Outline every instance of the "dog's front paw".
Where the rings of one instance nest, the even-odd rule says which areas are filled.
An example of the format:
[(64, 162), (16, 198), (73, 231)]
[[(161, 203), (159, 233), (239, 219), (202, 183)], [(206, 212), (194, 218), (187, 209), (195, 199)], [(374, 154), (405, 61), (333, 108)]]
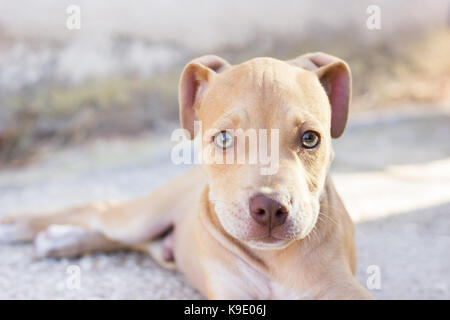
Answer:
[(31, 227), (29, 222), (26, 218), (18, 216), (8, 216), (0, 219), (0, 243), (28, 242), (33, 240), (35, 235)]
[(34, 241), (34, 254), (37, 258), (52, 257), (72, 257), (80, 254), (83, 244), (88, 236), (88, 231), (81, 227), (70, 225), (58, 225), (50, 225), (46, 230), (39, 232)]

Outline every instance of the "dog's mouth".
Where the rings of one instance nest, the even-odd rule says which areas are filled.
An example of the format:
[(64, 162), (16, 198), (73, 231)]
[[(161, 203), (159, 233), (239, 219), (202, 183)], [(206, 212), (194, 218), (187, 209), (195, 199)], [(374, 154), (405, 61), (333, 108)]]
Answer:
[(260, 238), (246, 240), (245, 243), (250, 247), (254, 249), (263, 250), (278, 250), (283, 249), (292, 243), (293, 239), (280, 239), (275, 237), (271, 235), (268, 235), (268, 236)]
[(256, 241), (268, 243), (272, 242), (281, 241), (292, 240), (291, 238), (283, 235), (281, 236), (271, 230), (269, 230), (263, 234), (258, 235), (249, 237), (242, 238), (243, 241)]

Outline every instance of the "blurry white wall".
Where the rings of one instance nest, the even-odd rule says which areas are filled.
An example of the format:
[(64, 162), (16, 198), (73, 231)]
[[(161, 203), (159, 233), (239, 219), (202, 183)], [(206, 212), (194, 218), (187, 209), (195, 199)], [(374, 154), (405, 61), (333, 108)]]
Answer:
[[(383, 0), (338, 1), (328, 0), (303, 1), (297, 0), (213, 0), (153, 0), (149, 1), (135, 0), (38, 0), (0, 0), (0, 25), (11, 35), (17, 37), (33, 37), (64, 40), (79, 38), (94, 41), (117, 34), (125, 34), (154, 41), (168, 41), (178, 43), (190, 49), (209, 51), (219, 46), (231, 44), (236, 45), (242, 44), (254, 37), (257, 32), (260, 36), (278, 34), (292, 36), (297, 36), (349, 26), (354, 27), (352, 31), (359, 31), (375, 38), (382, 33), (368, 32), (365, 23), (367, 18), (366, 9), (372, 3), (381, 7), (383, 36), (409, 29), (439, 26), (450, 22), (450, 0), (399, 0), (395, 1)], [(78, 31), (68, 31), (65, 27), (66, 9), (69, 4), (79, 5), (82, 11), (82, 28)]]
[[(219, 52), (225, 48), (239, 48), (251, 44), (274, 46), (273, 39), (298, 43), (304, 38), (320, 38), (340, 30), (339, 37), (355, 38), (355, 47), (366, 41), (389, 38), (398, 39), (405, 30), (410, 33), (450, 25), (450, 0), (369, 0), (351, 1), (315, 0), (311, 1), (289, 0), (147, 0), (0, 0), (0, 93), (18, 90), (42, 83), (50, 79), (79, 83), (86, 79), (130, 72), (150, 77), (159, 72), (165, 72), (196, 55)], [(366, 10), (369, 5), (379, 5), (381, 12), (381, 31), (369, 31), (366, 26), (367, 15)], [(79, 5), (81, 12), (81, 30), (69, 30), (66, 26), (67, 15), (66, 10), (71, 4)]]

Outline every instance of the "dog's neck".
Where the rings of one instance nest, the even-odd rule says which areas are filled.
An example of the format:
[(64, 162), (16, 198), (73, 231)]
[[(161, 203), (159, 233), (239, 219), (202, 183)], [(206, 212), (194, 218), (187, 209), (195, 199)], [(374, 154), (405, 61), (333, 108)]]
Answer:
[[(321, 247), (324, 242), (332, 235), (334, 230), (339, 227), (340, 219), (340, 214), (334, 210), (337, 195), (331, 179), (327, 177), (320, 203), (321, 209), (316, 223), (309, 235), (302, 239), (294, 241), (285, 248), (278, 250), (256, 250), (251, 248), (244, 243), (233, 237), (226, 232), (222, 226), (214, 209), (214, 205), (209, 198), (209, 186), (206, 185), (202, 194), (202, 202), (203, 206), (200, 211), (199, 216), (201, 222), (208, 231), (223, 247), (263, 273), (270, 273), (273, 268), (278, 266), (269, 262), (279, 261), (278, 256), (288, 257), (292, 257), (292, 264), (301, 257), (308, 261), (308, 255)], [(288, 253), (293, 251), (293, 255)]]

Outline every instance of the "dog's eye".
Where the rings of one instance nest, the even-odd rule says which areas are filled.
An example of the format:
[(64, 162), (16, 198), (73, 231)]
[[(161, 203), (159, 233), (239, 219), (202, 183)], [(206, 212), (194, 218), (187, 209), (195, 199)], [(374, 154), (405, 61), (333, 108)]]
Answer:
[(233, 146), (234, 144), (234, 140), (232, 136), (226, 131), (221, 131), (214, 136), (214, 142), (216, 145), (217, 146), (222, 149), (227, 149)]
[(319, 134), (313, 131), (308, 131), (304, 133), (301, 140), (302, 144), (303, 147), (307, 149), (311, 149), (315, 147), (319, 144), (320, 139)]

